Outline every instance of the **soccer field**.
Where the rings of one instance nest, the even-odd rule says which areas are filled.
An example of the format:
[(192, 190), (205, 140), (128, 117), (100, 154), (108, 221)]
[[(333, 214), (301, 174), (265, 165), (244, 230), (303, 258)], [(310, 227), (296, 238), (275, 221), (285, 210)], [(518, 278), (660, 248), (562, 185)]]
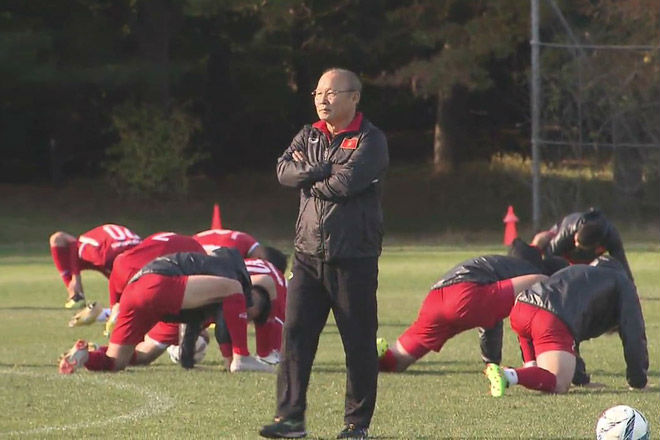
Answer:
[[(0, 256), (0, 438), (182, 438), (257, 439), (257, 429), (273, 416), (275, 376), (261, 373), (228, 374), (222, 370), (219, 351), (211, 346), (203, 363), (187, 372), (163, 356), (149, 367), (132, 367), (121, 373), (101, 374), (82, 371), (71, 376), (59, 376), (56, 366), (59, 354), (69, 348), (78, 337), (104, 344), (101, 324), (80, 328), (67, 328), (72, 312), (62, 309), (66, 293), (48, 254), (24, 255), (3, 252)], [(617, 335), (604, 336), (580, 345), (593, 382), (604, 383), (604, 388), (574, 388), (566, 395), (544, 395), (515, 386), (499, 399), (490, 397), (480, 356), (476, 330), (464, 333), (449, 341), (440, 353), (431, 353), (404, 373), (380, 375), (377, 406), (371, 429), (373, 439), (394, 439), (595, 438), (595, 423), (601, 411), (616, 404), (627, 404), (640, 410), (648, 417), (654, 439), (660, 431), (660, 337), (660, 252), (654, 247), (633, 246), (628, 252), (645, 315), (650, 361), (648, 390), (628, 391), (621, 343)], [(388, 247), (381, 258), (378, 296), (380, 325), (379, 334), (392, 342), (415, 319), (416, 313), (431, 284), (458, 261), (477, 255), (503, 252), (502, 248), (480, 248)], [(344, 355), (336, 328), (331, 317), (321, 339), (311, 380), (307, 417), (308, 439), (333, 439), (342, 426), (345, 378)], [(107, 304), (107, 282), (101, 275), (85, 272), (83, 278), (88, 298)], [(505, 325), (503, 365), (520, 365), (520, 355), (508, 321)]]

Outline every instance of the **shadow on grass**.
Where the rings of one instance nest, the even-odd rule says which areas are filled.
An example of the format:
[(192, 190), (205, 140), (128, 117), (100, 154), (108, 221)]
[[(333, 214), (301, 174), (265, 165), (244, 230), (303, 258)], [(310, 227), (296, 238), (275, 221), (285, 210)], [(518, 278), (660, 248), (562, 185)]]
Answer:
[[(22, 311), (47, 310), (47, 311), (51, 310), (56, 311), (63, 311), (65, 310), (61, 307), (55, 307), (35, 306), (11, 306), (7, 307), (0, 307), (0, 311), (5, 310), (18, 311)], [(77, 310), (72, 310), (73, 313)]]
[(7, 363), (0, 363), (0, 369), (13, 370), (20, 370), (28, 368), (47, 368), (52, 369), (52, 373), (57, 373), (57, 362), (47, 362), (42, 364), (29, 364)]

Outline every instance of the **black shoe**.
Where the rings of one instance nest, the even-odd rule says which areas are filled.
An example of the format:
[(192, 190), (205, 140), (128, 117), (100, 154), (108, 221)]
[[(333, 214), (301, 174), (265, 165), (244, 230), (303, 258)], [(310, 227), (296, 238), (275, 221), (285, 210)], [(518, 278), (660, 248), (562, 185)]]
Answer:
[(275, 417), (274, 423), (263, 426), (259, 432), (260, 436), (268, 438), (301, 438), (306, 437), (307, 433), (305, 429), (305, 422), (301, 420), (283, 419), (285, 418)]
[(368, 428), (364, 427), (359, 427), (353, 424), (349, 424), (338, 434), (339, 435), (335, 438), (340, 439), (368, 440)]

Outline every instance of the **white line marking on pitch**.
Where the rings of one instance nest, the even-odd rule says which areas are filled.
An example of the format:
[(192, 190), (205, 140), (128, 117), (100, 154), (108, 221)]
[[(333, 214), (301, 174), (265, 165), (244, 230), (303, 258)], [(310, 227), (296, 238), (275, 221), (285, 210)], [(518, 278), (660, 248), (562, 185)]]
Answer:
[(0, 374), (11, 374), (35, 377), (46, 377), (60, 379), (65, 379), (74, 378), (82, 382), (91, 382), (108, 386), (124, 391), (133, 392), (145, 398), (146, 404), (137, 408), (130, 412), (95, 421), (84, 422), (58, 426), (47, 426), (33, 429), (17, 431), (0, 432), (0, 436), (15, 436), (41, 434), (62, 431), (70, 431), (89, 428), (97, 426), (106, 425), (116, 421), (135, 421), (138, 419), (152, 416), (164, 412), (174, 406), (175, 400), (170, 397), (145, 388), (130, 384), (118, 383), (102, 376), (86, 375), (78, 375), (66, 377), (47, 373), (38, 373), (9, 369), (0, 369)]

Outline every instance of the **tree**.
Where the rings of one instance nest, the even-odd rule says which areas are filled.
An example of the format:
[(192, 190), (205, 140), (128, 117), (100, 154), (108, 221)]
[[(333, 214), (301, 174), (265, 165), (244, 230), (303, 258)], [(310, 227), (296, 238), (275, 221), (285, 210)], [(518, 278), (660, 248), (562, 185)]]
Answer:
[(447, 0), (431, 2), (412, 1), (392, 13), (391, 20), (400, 28), (409, 30), (409, 38), (416, 54), (414, 59), (383, 78), (385, 83), (409, 84), (414, 94), (434, 97), (437, 102), (433, 143), (433, 164), (437, 173), (453, 170), (455, 160), (453, 150), (456, 146), (448, 142), (444, 116), (452, 110), (447, 108), (447, 104), (458, 87), (470, 90), (484, 90), (493, 83), (487, 66), (492, 59), (502, 59), (514, 53), (527, 38), (528, 28), (527, 10), (521, 2), (499, 1), (474, 1)]

